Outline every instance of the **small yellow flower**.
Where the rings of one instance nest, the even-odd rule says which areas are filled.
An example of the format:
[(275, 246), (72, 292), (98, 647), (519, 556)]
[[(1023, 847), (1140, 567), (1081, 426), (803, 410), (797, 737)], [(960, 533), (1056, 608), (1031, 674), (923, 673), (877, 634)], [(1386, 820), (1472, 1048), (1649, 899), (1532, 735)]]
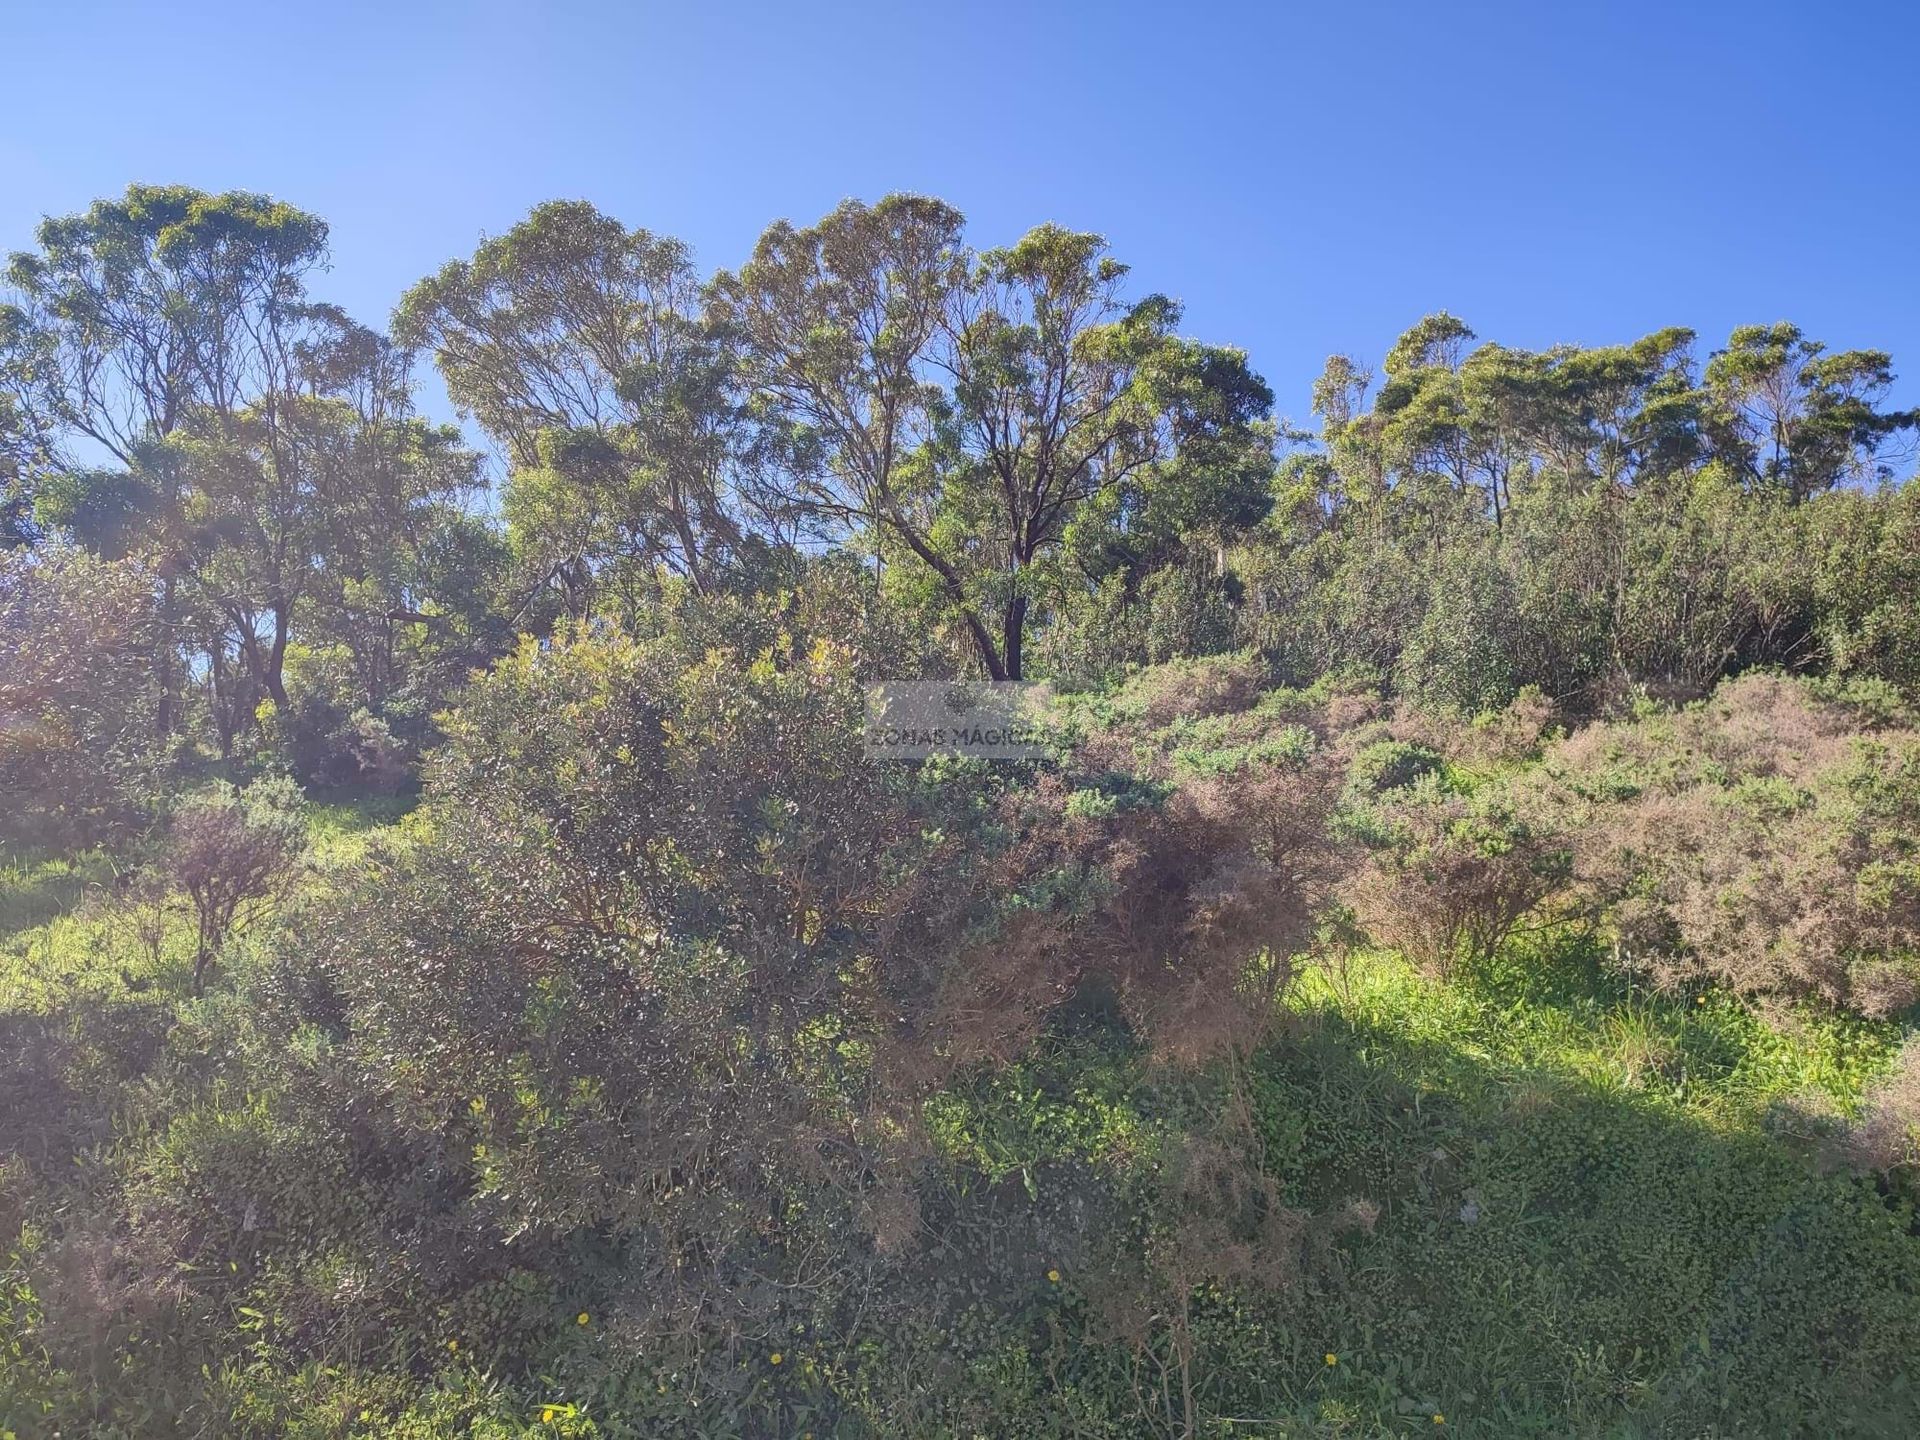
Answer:
[(556, 1411), (552, 1406), (543, 1407), (541, 1418), (544, 1423), (552, 1423), (556, 1417)]
[(1437, 1425), (1444, 1425), (1445, 1421), (1444, 1415), (1440, 1413), (1435, 1413), (1432, 1417), (1433, 1423)]
[(1696, 1005), (1703, 1005), (1707, 1003), (1707, 997), (1704, 993), (1696, 997)]
[(1061, 1272), (1057, 1269), (1049, 1269), (1046, 1273), (1046, 1277), (1049, 1282), (1057, 1284), (1061, 1282)]
[(583, 1327), (590, 1323), (590, 1316), (588, 1312), (582, 1311), (576, 1316), (576, 1324)]
[(457, 1352), (459, 1348), (459, 1343), (457, 1339), (450, 1339), (447, 1343), (447, 1349), (451, 1352)]
[(769, 1363), (774, 1366), (780, 1365), (784, 1359), (783, 1352), (775, 1351), (770, 1354), (769, 1359)]
[(1338, 1365), (1338, 1358), (1336, 1354), (1329, 1352), (1324, 1357), (1325, 1366), (1332, 1367)]

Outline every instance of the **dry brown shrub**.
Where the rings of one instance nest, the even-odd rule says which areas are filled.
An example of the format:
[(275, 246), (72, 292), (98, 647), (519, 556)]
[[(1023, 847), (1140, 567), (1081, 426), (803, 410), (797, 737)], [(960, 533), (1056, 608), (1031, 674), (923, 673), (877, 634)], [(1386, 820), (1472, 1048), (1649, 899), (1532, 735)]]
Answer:
[[(1421, 708), (1405, 701), (1397, 702), (1375, 730), (1352, 736), (1346, 748), (1351, 752), (1380, 738), (1422, 744), (1458, 763), (1474, 767), (1506, 766), (1526, 759), (1536, 753), (1558, 716), (1555, 704), (1534, 687), (1523, 690), (1502, 709), (1471, 717)], [(1372, 713), (1357, 710), (1355, 719), (1341, 729), (1353, 730), (1366, 720), (1381, 718), (1377, 709)]]
[(1296, 765), (1255, 764), (1235, 773), (1178, 779), (1164, 801), (1098, 817), (1070, 813), (1068, 784), (1051, 775), (1003, 799), (998, 823), (1016, 838), (976, 876), (975, 888), (999, 914), (956, 963), (946, 964), (926, 1028), (912, 1034), (911, 1056), (895, 1052), (891, 1061), (954, 1067), (1012, 1058), (1081, 987), (1095, 982), (1111, 991), (1129, 1022), (1165, 1061), (1192, 1061), (1246, 1048), (1267, 1032), (1295, 954), (1309, 944), (1315, 919), (1338, 877), (1341, 853), (1327, 832), (1337, 773), (1327, 762)]
[(1244, 1281), (1275, 1289), (1295, 1280), (1301, 1269), (1300, 1247), (1311, 1223), (1308, 1215), (1283, 1204), (1279, 1183), (1247, 1160), (1236, 1148), (1207, 1137), (1187, 1136), (1180, 1141), (1165, 1168), (1166, 1213), (1182, 1217), (1180, 1223), (1153, 1249), (1152, 1262), (1173, 1290), (1182, 1292), (1206, 1281), (1228, 1283)]
[(1160, 1158), (1150, 1207), (1158, 1222), (1135, 1248), (1116, 1252), (1110, 1248), (1075, 1277), (1088, 1300), (1094, 1335), (1148, 1357), (1156, 1330), (1171, 1341), (1155, 1364), (1169, 1363), (1157, 1404), (1143, 1397), (1143, 1419), (1157, 1409), (1170, 1434), (1196, 1434), (1198, 1411), (1194, 1387), (1196, 1346), (1192, 1300), (1203, 1286), (1288, 1289), (1327, 1264), (1338, 1235), (1372, 1231), (1382, 1210), (1376, 1202), (1359, 1197), (1318, 1215), (1285, 1205), (1279, 1183), (1263, 1171), (1247, 1147), (1247, 1136), (1230, 1125), (1222, 1134), (1187, 1134), (1171, 1142)]
[(1871, 1016), (1891, 1015), (1920, 999), (1920, 874), (1910, 861), (1920, 830), (1920, 734), (1882, 728), (1850, 707), (1818, 701), (1802, 683), (1752, 675), (1725, 685), (1704, 705), (1631, 723), (1595, 726), (1552, 748), (1545, 799), (1574, 836), (1575, 880), (1587, 906), (1607, 916), (1621, 961), (1670, 985), (1708, 976), (1749, 995), (1814, 995)]
[(1908, 1037), (1891, 1072), (1868, 1091), (1860, 1116), (1831, 1144), (1831, 1157), (1856, 1172), (1886, 1175), (1920, 1169), (1920, 1037)]
[(1554, 704), (1536, 689), (1528, 688), (1501, 710), (1477, 717), (1468, 725), (1454, 728), (1452, 739), (1456, 749), (1447, 752), (1468, 763), (1487, 765), (1509, 764), (1525, 759), (1536, 751), (1556, 717)]
[(1392, 843), (1378, 847), (1338, 890), (1363, 930), (1377, 942), (1397, 950), (1427, 974), (1444, 978), (1457, 963), (1483, 961), (1561, 887), (1560, 838), (1552, 832), (1476, 814), (1465, 796), (1418, 794), (1382, 806), (1398, 834)]
[(1337, 695), (1328, 701), (1323, 711), (1325, 727), (1330, 734), (1343, 734), (1379, 717), (1382, 711), (1382, 702), (1378, 696), (1369, 691)]
[(193, 984), (197, 994), (227, 938), (251, 908), (263, 907), (279, 897), (291, 882), (305, 836), (292, 788), (263, 782), (245, 791), (195, 799), (180, 807), (171, 825), (164, 857), (165, 877), (186, 894), (193, 908), (197, 929)]

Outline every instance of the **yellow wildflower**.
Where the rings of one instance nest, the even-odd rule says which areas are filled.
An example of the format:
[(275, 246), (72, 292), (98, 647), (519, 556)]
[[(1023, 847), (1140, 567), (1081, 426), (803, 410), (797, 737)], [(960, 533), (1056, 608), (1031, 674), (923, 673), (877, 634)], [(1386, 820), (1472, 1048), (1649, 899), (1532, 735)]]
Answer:
[(774, 1366), (780, 1365), (784, 1359), (783, 1352), (775, 1351), (770, 1354), (769, 1359), (769, 1363)]
[(588, 1312), (582, 1311), (576, 1316), (576, 1324), (580, 1326), (587, 1326), (590, 1322), (590, 1316)]
[(1336, 1354), (1329, 1352), (1324, 1357), (1325, 1366), (1332, 1367), (1338, 1365), (1338, 1358)]
[(1049, 1269), (1046, 1273), (1046, 1277), (1049, 1282), (1057, 1284), (1061, 1281), (1061, 1272), (1057, 1269)]

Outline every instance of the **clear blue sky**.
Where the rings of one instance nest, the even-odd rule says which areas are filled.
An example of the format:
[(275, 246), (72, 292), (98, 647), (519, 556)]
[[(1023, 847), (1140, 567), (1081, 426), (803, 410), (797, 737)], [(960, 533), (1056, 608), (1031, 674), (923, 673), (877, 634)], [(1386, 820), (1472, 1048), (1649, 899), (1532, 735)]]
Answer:
[(1000, 243), (1044, 219), (1105, 233), (1140, 285), (1184, 299), (1190, 333), (1245, 346), (1295, 419), (1327, 353), (1375, 358), (1420, 314), (1445, 307), (1510, 345), (1622, 341), (1668, 323), (1696, 327), (1705, 352), (1736, 323), (1789, 318), (1836, 346), (1892, 349), (1904, 404), (1920, 400), (1920, 14), (1909, 4), (1791, 4), (1219, 5), (612, 4), (42, 3), (10, 0), (0, 24), (11, 62), (0, 90), (0, 251), (26, 245), (41, 214), (70, 212), (135, 180), (264, 190), (322, 214), (333, 226), (333, 272), (315, 288), (368, 320), (384, 320), (404, 286), (551, 197), (585, 197), (627, 221), (686, 238), (706, 268), (738, 264), (769, 219), (813, 220), (842, 198), (906, 189), (938, 194), (966, 211), (976, 243)]

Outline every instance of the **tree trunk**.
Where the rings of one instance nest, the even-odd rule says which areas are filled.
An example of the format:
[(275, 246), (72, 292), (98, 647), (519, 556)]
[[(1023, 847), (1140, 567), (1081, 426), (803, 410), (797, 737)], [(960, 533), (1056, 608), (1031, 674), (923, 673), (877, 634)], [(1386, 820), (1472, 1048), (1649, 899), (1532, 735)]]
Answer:
[(1004, 675), (994, 677), (1019, 682), (1023, 677), (1023, 657), (1024, 623), (1029, 601), (1025, 595), (1016, 595), (1009, 604), (1004, 618), (1003, 635)]
[(209, 680), (212, 697), (211, 709), (219, 741), (221, 759), (226, 760), (232, 757), (235, 726), (233, 713), (234, 699), (228, 679), (223, 635), (215, 634), (209, 644), (210, 667)]
[(289, 701), (283, 680), (284, 662), (290, 629), (290, 606), (283, 602), (273, 608), (275, 631), (261, 679), (265, 688), (277, 706), (284, 711)]
[(174, 577), (167, 575), (162, 582), (159, 615), (153, 665), (158, 701), (156, 709), (156, 732), (163, 740), (171, 736), (174, 722), (173, 689), (174, 639), (173, 632), (176, 605)]

